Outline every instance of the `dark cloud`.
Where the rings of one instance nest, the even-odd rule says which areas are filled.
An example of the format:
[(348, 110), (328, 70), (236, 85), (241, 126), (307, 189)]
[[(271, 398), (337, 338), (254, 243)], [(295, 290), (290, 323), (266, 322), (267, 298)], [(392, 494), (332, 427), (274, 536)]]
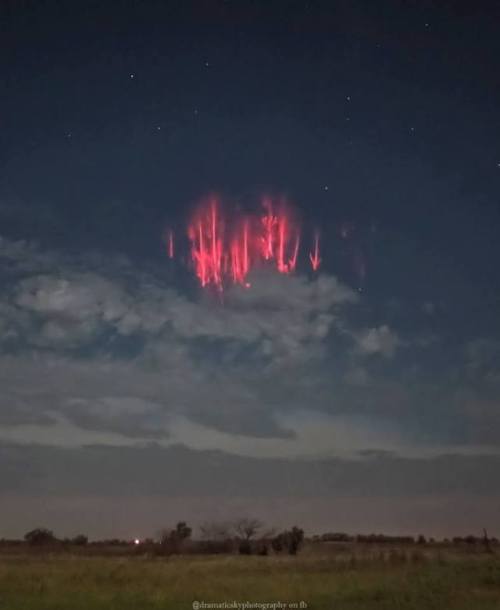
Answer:
[(477, 457), (449, 456), (412, 460), (389, 455), (370, 455), (358, 460), (287, 460), (237, 457), (218, 451), (194, 451), (178, 446), (163, 449), (153, 445), (143, 448), (118, 448), (92, 446), (76, 449), (4, 444), (0, 446), (0, 479), (2, 483), (3, 513), (0, 535), (22, 534), (41, 520), (62, 535), (84, 530), (92, 536), (153, 535), (162, 527), (185, 517), (196, 527), (207, 519), (233, 519), (242, 514), (256, 514), (270, 524), (298, 523), (311, 531), (331, 530), (396, 532), (438, 534), (462, 533), (467, 516), (450, 514), (450, 507), (458, 502), (483, 525), (495, 529), (491, 504), (498, 505), (496, 474), (500, 465), (500, 457)]
[(25, 493), (37, 491), (46, 494), (109, 494), (113, 496), (128, 496), (136, 494), (153, 494), (181, 496), (197, 495), (229, 497), (273, 496), (284, 497), (288, 495), (336, 497), (355, 496), (407, 496), (465, 492), (478, 495), (489, 495), (496, 489), (496, 473), (500, 465), (500, 456), (471, 456), (449, 455), (419, 459), (400, 458), (387, 452), (364, 452), (362, 459), (312, 459), (306, 460), (246, 457), (236, 456), (217, 450), (199, 451), (176, 445), (166, 448), (158, 447), (153, 441), (148, 447), (121, 447), (89, 446), (71, 449), (30, 445), (0, 444), (2, 460), (1, 472), (4, 489), (11, 489), (14, 479), (16, 490)]

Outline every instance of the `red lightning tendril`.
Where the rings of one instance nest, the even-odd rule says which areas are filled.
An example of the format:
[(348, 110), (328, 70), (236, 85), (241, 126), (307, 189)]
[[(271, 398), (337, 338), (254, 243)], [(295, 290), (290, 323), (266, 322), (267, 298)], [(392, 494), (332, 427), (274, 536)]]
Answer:
[[(190, 259), (195, 273), (202, 287), (214, 286), (218, 291), (223, 291), (225, 285), (232, 283), (250, 287), (248, 276), (252, 269), (259, 266), (272, 266), (279, 272), (285, 274), (293, 273), (297, 267), (301, 237), (300, 227), (290, 209), (284, 202), (275, 203), (270, 197), (264, 198), (262, 204), (263, 210), (261, 215), (229, 217), (223, 213), (221, 204), (217, 196), (212, 196), (197, 207), (188, 225), (187, 234), (190, 246)], [(321, 261), (319, 253), (319, 238), (316, 233), (312, 252), (308, 255), (313, 271), (317, 271)], [(174, 258), (174, 233), (168, 231), (168, 257)]]
[(168, 256), (171, 260), (172, 259), (174, 258), (174, 238), (173, 231), (169, 229), (168, 234)]
[(313, 271), (318, 271), (321, 261), (319, 250), (319, 234), (316, 230), (314, 238), (314, 250), (309, 253), (309, 257)]

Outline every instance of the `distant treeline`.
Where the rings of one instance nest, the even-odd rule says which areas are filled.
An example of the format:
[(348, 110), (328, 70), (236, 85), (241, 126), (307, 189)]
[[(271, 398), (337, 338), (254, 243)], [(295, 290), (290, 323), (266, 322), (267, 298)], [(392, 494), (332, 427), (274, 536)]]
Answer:
[[(297, 554), (304, 542), (304, 531), (295, 526), (287, 530), (265, 529), (263, 523), (257, 519), (243, 518), (231, 523), (207, 522), (200, 527), (200, 535), (195, 540), (192, 536), (192, 529), (184, 522), (178, 522), (174, 528), (160, 530), (156, 538), (125, 540), (117, 538), (89, 541), (87, 536), (80, 534), (71, 538), (58, 538), (51, 530), (42, 527), (36, 528), (26, 533), (23, 540), (14, 540), (0, 539), (0, 547), (5, 548), (27, 547), (37, 549), (63, 550), (80, 548), (86, 552), (105, 553), (147, 553), (153, 555), (167, 555), (183, 553), (237, 553), (246, 555), (255, 554), (261, 555), (286, 553), (292, 555)], [(438, 540), (421, 535), (415, 536), (398, 536), (372, 533), (351, 535), (343, 532), (330, 532), (310, 537), (310, 543), (329, 543), (391, 545), (482, 545), (489, 550), (500, 544), (496, 537), (489, 538), (485, 529), (482, 536), (469, 535)]]
[(174, 528), (161, 530), (156, 539), (151, 538), (126, 540), (118, 539), (106, 539), (89, 542), (88, 537), (82, 534), (69, 538), (58, 538), (51, 530), (42, 527), (36, 528), (26, 533), (23, 540), (12, 540), (0, 539), (0, 547), (28, 547), (34, 549), (64, 550), (70, 548), (83, 548), (103, 552), (115, 549), (119, 551), (167, 555), (183, 553), (238, 553), (244, 555), (257, 554), (261, 555), (286, 553), (292, 555), (297, 554), (304, 540), (304, 531), (295, 526), (290, 529), (281, 531), (265, 530), (262, 522), (257, 519), (243, 518), (231, 523), (207, 523), (200, 527), (200, 539), (192, 539), (192, 529), (184, 522), (178, 522)]
[(486, 533), (481, 536), (468, 535), (463, 537), (444, 538), (440, 540), (431, 537), (427, 538), (421, 534), (416, 537), (410, 536), (400, 536), (380, 534), (360, 534), (352, 535), (341, 532), (333, 532), (311, 537), (313, 541), (328, 542), (336, 542), (376, 544), (467, 544), (471, 545), (488, 543), (494, 545), (499, 545), (499, 540), (495, 537), (488, 537)]

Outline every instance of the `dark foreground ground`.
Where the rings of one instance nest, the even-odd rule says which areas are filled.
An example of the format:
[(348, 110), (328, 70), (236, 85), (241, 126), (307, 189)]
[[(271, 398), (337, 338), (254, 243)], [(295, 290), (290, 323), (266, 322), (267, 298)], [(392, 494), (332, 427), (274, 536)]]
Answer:
[(251, 602), (254, 608), (266, 608), (265, 604), (289, 602), (288, 608), (301, 608), (331, 610), (360, 610), (364, 609), (405, 610), (485, 610), (500, 609), (500, 557), (494, 554), (456, 552), (452, 550), (376, 549), (365, 550), (354, 547), (341, 552), (331, 548), (306, 548), (298, 557), (280, 556), (202, 556), (190, 555), (165, 557), (131, 556), (92, 556), (68, 553), (8, 553), (0, 556), (0, 610), (123, 610), (196, 609), (195, 601), (205, 602), (207, 608), (223, 607), (222, 602)]

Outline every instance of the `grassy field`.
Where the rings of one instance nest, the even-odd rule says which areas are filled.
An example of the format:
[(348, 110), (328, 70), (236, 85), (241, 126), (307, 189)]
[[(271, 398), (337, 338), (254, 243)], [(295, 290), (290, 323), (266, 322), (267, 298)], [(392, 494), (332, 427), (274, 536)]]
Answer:
[(148, 610), (192, 608), (194, 600), (207, 602), (305, 602), (308, 609), (329, 610), (362, 610), (371, 608), (389, 610), (481, 610), (500, 609), (500, 557), (482, 554), (468, 556), (442, 553), (428, 555), (418, 552), (392, 551), (364, 556), (353, 553), (338, 555), (306, 552), (297, 557), (221, 556), (175, 556), (167, 558), (127, 557), (98, 557), (58, 554), (48, 555), (26, 554), (0, 556), (0, 610)]

